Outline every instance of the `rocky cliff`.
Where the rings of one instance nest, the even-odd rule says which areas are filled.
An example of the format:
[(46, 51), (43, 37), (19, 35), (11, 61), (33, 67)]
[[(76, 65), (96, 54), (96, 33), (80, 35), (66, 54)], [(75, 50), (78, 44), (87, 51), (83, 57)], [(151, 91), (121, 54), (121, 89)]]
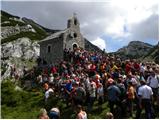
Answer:
[(148, 53), (146, 55), (142, 56), (142, 60), (146, 61), (151, 60), (149, 61), (153, 61), (158, 64), (159, 64), (159, 42), (158, 44), (154, 46), (154, 47), (150, 49)]
[(2, 54), (1, 55), (2, 75), (2, 79), (4, 79), (8, 77), (10, 73), (11, 69), (9, 68), (14, 65), (18, 67), (18, 70), (20, 74), (22, 74), (22, 70), (24, 66), (27, 66), (27, 68), (32, 67), (32, 65), (36, 64), (35, 61), (36, 59), (39, 55), (40, 47), (38, 43), (36, 42), (34, 42), (28, 38), (20, 38), (14, 41), (2, 44), (1, 49)]
[(17, 58), (32, 59), (37, 57), (38, 55), (39, 57), (39, 44), (36, 42), (31, 41), (29, 38), (20, 38), (14, 41), (2, 44), (2, 46), (1, 50), (2, 54), (1, 58), (4, 59), (10, 58), (9, 59), (14, 57)]
[(153, 49), (153, 46), (147, 43), (146, 43), (139, 41), (134, 41), (130, 42), (127, 46), (125, 46), (122, 48), (121, 48), (116, 52), (114, 54), (118, 55), (122, 58), (125, 59), (129, 58), (133, 58), (137, 59), (145, 55), (149, 52), (152, 47)]
[(101, 53), (102, 53), (102, 50), (96, 46), (94, 45), (85, 38), (85, 50), (90, 51), (95, 51)]

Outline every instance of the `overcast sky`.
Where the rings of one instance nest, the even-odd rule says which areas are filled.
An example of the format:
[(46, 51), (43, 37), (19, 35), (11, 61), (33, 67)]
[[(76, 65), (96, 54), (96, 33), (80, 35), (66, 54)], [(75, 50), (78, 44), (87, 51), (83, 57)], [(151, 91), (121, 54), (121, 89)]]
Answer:
[(105, 0), (105, 2), (95, 2), (95, 0), (90, 0), (87, 2), (79, 2), (79, 0), (75, 0), (73, 1), (66, 1), (68, 2), (63, 1), (57, 2), (59, 1), (1, 1), (1, 9), (6, 11), (17, 16), (30, 18), (45, 27), (53, 29), (65, 29), (67, 25), (67, 19), (71, 17), (75, 11), (76, 14), (77, 12), (77, 16), (80, 22), (81, 31), (82, 35), (94, 44), (98, 46), (102, 49), (106, 49), (107, 52), (111, 52), (116, 51), (120, 48), (126, 45), (131, 41), (136, 40), (146, 42), (154, 45), (158, 43), (159, 37), (159, 17), (158, 4), (158, 0)]

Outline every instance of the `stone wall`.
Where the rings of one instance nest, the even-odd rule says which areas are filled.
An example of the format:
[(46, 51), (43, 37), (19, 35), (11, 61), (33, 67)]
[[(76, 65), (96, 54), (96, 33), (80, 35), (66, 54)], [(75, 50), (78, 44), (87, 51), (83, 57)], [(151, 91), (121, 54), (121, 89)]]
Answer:
[(72, 28), (68, 28), (68, 29), (64, 34), (64, 39), (63, 37), (64, 41), (63, 48), (67, 48), (67, 49), (71, 48), (73, 51), (73, 44), (77, 44), (79, 46), (77, 47), (85, 48), (85, 44), (83, 36), (81, 34), (79, 29), (75, 27), (70, 27)]
[[(63, 39), (61, 37), (57, 37), (57, 38), (45, 41), (39, 43), (40, 45), (40, 57), (45, 60), (46, 60), (47, 63), (56, 63), (63, 59)], [(50, 52), (48, 52), (48, 46), (50, 46)]]

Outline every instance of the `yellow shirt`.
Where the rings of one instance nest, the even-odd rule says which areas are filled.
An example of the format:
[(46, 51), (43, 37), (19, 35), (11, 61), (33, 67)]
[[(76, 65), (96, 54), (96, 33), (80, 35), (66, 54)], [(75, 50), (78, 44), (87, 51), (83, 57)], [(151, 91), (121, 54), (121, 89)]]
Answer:
[(130, 86), (127, 91), (128, 99), (134, 99), (135, 97), (135, 90), (133, 86)]

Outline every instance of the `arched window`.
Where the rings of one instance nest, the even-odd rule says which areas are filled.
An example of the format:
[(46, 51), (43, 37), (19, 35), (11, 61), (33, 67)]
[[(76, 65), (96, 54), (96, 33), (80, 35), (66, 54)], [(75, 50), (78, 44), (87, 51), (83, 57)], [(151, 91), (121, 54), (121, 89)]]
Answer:
[(67, 28), (71, 27), (71, 20), (68, 20)]
[(75, 39), (77, 36), (77, 34), (75, 33), (73, 35)]
[(48, 45), (47, 49), (47, 53), (51, 53), (51, 45)]

